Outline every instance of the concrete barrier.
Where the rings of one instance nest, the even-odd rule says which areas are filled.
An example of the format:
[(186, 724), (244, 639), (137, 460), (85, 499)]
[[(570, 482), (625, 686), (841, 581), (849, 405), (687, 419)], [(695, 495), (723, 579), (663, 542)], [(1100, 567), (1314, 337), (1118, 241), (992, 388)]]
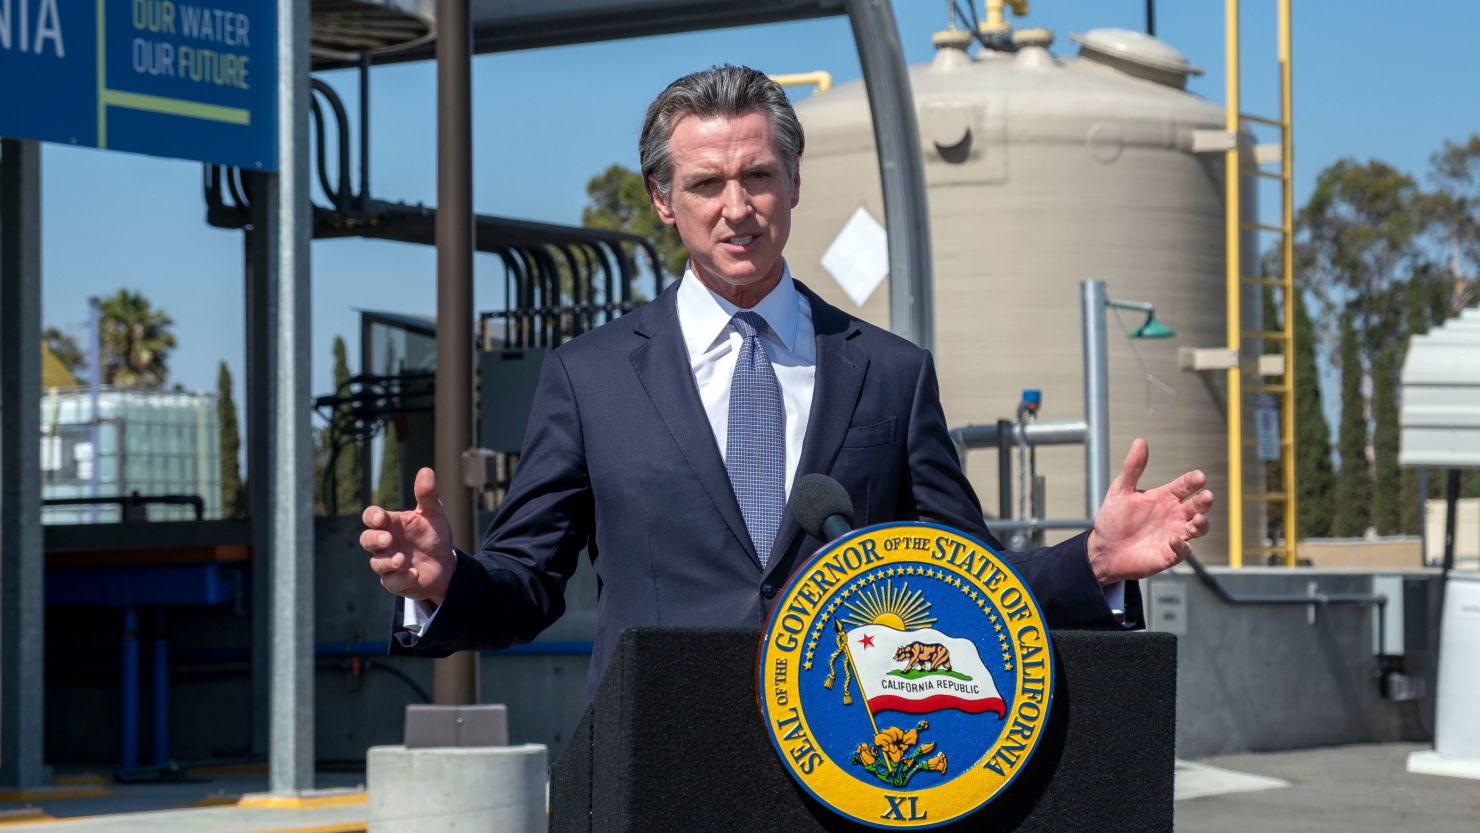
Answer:
[(367, 757), (367, 781), (369, 797), (369, 833), (542, 833), (548, 828), (546, 786), (548, 767), (546, 746), (534, 744), (508, 747), (450, 747), (407, 749), (404, 745), (371, 747)]

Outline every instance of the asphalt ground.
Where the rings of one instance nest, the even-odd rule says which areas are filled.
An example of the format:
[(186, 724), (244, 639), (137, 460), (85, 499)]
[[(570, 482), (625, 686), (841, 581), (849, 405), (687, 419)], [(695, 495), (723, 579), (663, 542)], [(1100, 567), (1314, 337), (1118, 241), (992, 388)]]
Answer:
[[(1272, 753), (1231, 755), (1178, 763), (1175, 811), (1176, 833), (1304, 833), (1480, 833), (1480, 780), (1408, 773), (1406, 764), (1408, 753), (1428, 748), (1421, 744), (1374, 744)], [(241, 794), (266, 788), (264, 774), (214, 773), (208, 779), (190, 783), (135, 785), (109, 783), (106, 797), (28, 803), (45, 810), (54, 819), (37, 825), (0, 821), (2, 830), (96, 831), (105, 833), (242, 833), (273, 830), (362, 831), (365, 805), (312, 811), (249, 811), (228, 806), (199, 807), (203, 804), (225, 804)], [(319, 773), (320, 787), (355, 787), (364, 781), (362, 773)], [(26, 803), (0, 803), (0, 811), (21, 809)]]
[(1221, 756), (1199, 760), (1197, 764), (1289, 782), (1288, 786), (1179, 799), (1174, 806), (1177, 833), (1250, 833), (1254, 831), (1370, 833), (1480, 833), (1480, 780), (1408, 773), (1406, 766), (1408, 753), (1428, 748), (1424, 745), (1392, 743), (1348, 746), (1286, 752)]

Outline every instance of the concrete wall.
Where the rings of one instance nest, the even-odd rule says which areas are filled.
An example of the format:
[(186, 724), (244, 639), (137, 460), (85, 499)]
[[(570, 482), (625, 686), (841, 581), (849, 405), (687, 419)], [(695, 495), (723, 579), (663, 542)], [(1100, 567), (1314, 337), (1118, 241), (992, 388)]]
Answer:
[[(1306, 607), (1235, 607), (1223, 603), (1187, 570), (1160, 577), (1145, 587), (1152, 627), (1178, 633), (1178, 753), (1185, 757), (1389, 740), (1428, 740), (1432, 731), (1432, 644), (1438, 608), (1436, 573), (1419, 571), (1376, 574), (1398, 578), (1385, 584), (1371, 572), (1275, 568), (1219, 569), (1215, 573), (1235, 593), (1305, 594), (1312, 581), (1321, 592), (1368, 592), (1380, 585), (1397, 597), (1405, 580), (1414, 586), (1402, 615), (1395, 609), (1388, 637), (1390, 653), (1403, 652), (1403, 670), (1427, 683), (1427, 696), (1420, 701), (1390, 702), (1380, 696), (1371, 609), (1355, 607), (1319, 607), (1311, 624)], [(370, 746), (401, 743), (405, 704), (419, 702), (432, 688), (432, 661), (384, 655), (393, 602), (370, 573), (357, 543), (357, 518), (320, 519), (316, 525), (317, 758), (359, 765)], [(211, 608), (172, 608), (164, 621), (175, 657), (172, 677), (171, 756), (182, 763), (246, 755), (250, 750), (249, 599), (245, 591), (238, 604)], [(119, 756), (119, 614), (117, 610), (55, 609), (48, 612), (46, 754), (49, 763), (112, 763)], [(584, 564), (567, 591), (569, 613), (530, 647), (481, 659), (482, 700), (508, 704), (512, 743), (544, 743), (555, 761), (584, 709), (588, 644), (594, 633), (595, 573)], [(152, 760), (148, 649), (146, 642), (141, 733), (141, 757)], [(143, 616), (146, 639), (153, 618)]]
[(1178, 633), (1178, 756), (1190, 758), (1248, 751), (1267, 751), (1355, 743), (1430, 739), (1433, 723), (1432, 640), (1437, 633), (1437, 574), (1429, 572), (1388, 573), (1398, 581), (1374, 581), (1374, 573), (1275, 568), (1215, 569), (1214, 574), (1234, 595), (1251, 593), (1306, 595), (1312, 582), (1322, 593), (1370, 593), (1377, 586), (1397, 597), (1406, 581), (1408, 601), (1400, 614), (1396, 600), (1386, 639), (1389, 652), (1404, 651), (1403, 670), (1427, 681), (1423, 699), (1397, 703), (1380, 696), (1372, 608), (1353, 606), (1316, 607), (1312, 623), (1310, 607), (1236, 606), (1226, 604), (1184, 568), (1151, 581), (1145, 589), (1151, 627)]
[[(357, 517), (319, 518), (315, 523), (316, 756), (319, 761), (360, 766), (369, 747), (402, 743), (405, 705), (423, 702), (433, 688), (433, 661), (385, 655), (394, 600), (377, 583), (357, 542), (360, 525)], [(184, 764), (251, 755), (249, 651), (251, 642), (249, 570), (242, 569), (242, 597), (232, 606), (168, 608), (162, 625), (171, 647), (170, 758)], [(114, 608), (48, 608), (45, 753), (48, 764), (114, 765), (120, 760), (121, 695), (121, 613)], [(595, 572), (585, 563), (567, 591), (569, 613), (534, 644), (513, 655), (483, 655), (480, 674), (483, 701), (509, 705), (511, 743), (546, 743), (554, 760), (584, 709), (588, 645), (594, 634)], [(140, 751), (143, 764), (153, 763), (151, 640), (156, 629), (152, 612), (141, 612), (143, 666), (140, 717)]]

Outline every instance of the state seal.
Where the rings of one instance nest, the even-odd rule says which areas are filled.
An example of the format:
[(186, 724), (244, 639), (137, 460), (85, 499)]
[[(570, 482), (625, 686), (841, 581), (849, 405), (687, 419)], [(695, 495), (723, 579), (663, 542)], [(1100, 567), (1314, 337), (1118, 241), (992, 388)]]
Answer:
[(965, 817), (997, 797), (1020, 773), (1042, 737), (1052, 697), (1054, 677), (1048, 631), (1041, 610), (1023, 580), (1002, 557), (980, 541), (948, 527), (918, 522), (872, 526), (835, 540), (793, 573), (769, 619), (758, 658), (758, 696), (762, 717), (781, 762), (804, 789), (835, 812), (878, 828), (929, 828)]

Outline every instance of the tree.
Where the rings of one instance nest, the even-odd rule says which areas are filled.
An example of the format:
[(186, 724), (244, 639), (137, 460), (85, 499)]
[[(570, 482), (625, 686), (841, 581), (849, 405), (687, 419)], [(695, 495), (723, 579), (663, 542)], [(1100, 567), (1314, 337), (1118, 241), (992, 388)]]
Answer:
[[(332, 424), (326, 432), (324, 453), (327, 461), (333, 460), (332, 490), (326, 492), (323, 499), (326, 510), (332, 514), (356, 514), (362, 509), (361, 496), (363, 464), (361, 446), (357, 439), (356, 421), (350, 404), (341, 404), (334, 410)], [(348, 383), (351, 377), (347, 359), (347, 348), (342, 337), (336, 336), (332, 349), (334, 362), (333, 377), (336, 396), (347, 396), (350, 392)]]
[(1345, 158), (1323, 170), (1305, 207), (1300, 210), (1297, 223), (1304, 238), (1302, 277), (1321, 305), (1321, 321), (1326, 322), (1322, 338), (1330, 346), (1335, 339), (1334, 325), (1342, 319), (1339, 313), (1352, 313), (1354, 332), (1366, 347), (1379, 340), (1380, 323), (1389, 310), (1381, 301), (1390, 287), (1412, 273), (1421, 255), (1417, 242), (1422, 226), (1419, 189), (1413, 178), (1376, 159), (1361, 163)]
[(380, 469), (375, 499), (377, 505), (393, 509), (401, 509), (405, 504), (401, 491), (400, 451), (400, 420), (392, 420), (387, 425), (384, 438)]
[(1336, 479), (1333, 534), (1342, 537), (1356, 537), (1364, 535), (1370, 524), (1371, 473), (1367, 455), (1368, 429), (1363, 409), (1362, 383), (1363, 371), (1353, 313), (1349, 312), (1342, 316), (1340, 327), (1341, 389), (1341, 407), (1338, 439), (1342, 465)]
[(1446, 141), (1443, 147), (1431, 157), (1430, 181), (1435, 185), (1435, 191), (1425, 197), (1422, 208), (1436, 238), (1451, 280), (1451, 296), (1447, 299), (1450, 314), (1462, 309), (1480, 297), (1480, 134), (1474, 134), (1463, 142)]
[(47, 327), (42, 334), (42, 339), (54, 357), (76, 378), (82, 379), (84, 375), (83, 371), (87, 368), (87, 355), (76, 338), (56, 327)]
[(120, 289), (116, 294), (102, 300), (100, 307), (100, 341), (103, 384), (152, 388), (162, 387), (168, 375), (167, 358), (177, 344), (171, 330), (173, 320), (161, 310), (155, 309), (142, 294)]
[(247, 508), (247, 496), (240, 470), (240, 439), (236, 407), (233, 396), (233, 380), (227, 364), (223, 360), (219, 366), (217, 388), (217, 409), (219, 440), (222, 516), (228, 518), (246, 518)]
[(652, 202), (640, 173), (614, 164), (588, 182), (586, 189), (591, 203), (582, 210), (581, 223), (587, 227), (632, 233), (652, 241), (658, 253), (664, 273), (669, 276), (682, 276), (688, 255), (676, 229), (663, 223), (652, 206)]
[(1296, 291), (1294, 299), (1295, 378), (1297, 533), (1300, 537), (1323, 537), (1331, 534), (1334, 481), (1330, 432), (1322, 402), (1314, 329), (1302, 293)]

